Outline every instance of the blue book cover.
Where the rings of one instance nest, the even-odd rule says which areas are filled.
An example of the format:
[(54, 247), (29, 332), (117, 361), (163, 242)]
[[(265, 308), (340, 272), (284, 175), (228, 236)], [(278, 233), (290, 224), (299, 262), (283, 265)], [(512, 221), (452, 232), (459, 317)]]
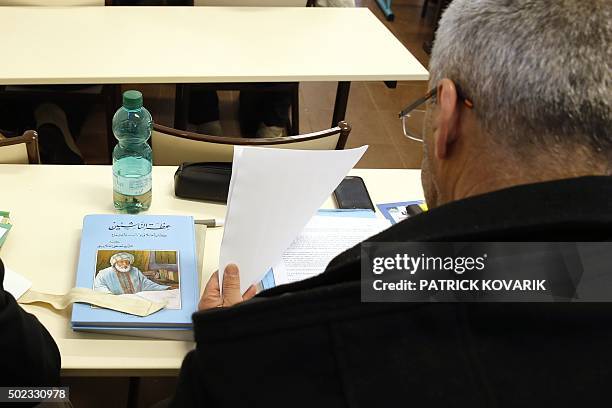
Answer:
[(74, 329), (108, 328), (169, 329), (191, 329), (191, 314), (196, 311), (199, 294), (195, 239), (194, 221), (192, 217), (184, 216), (142, 215), (88, 215), (84, 219), (76, 283), (76, 287), (84, 287), (119, 296), (139, 296), (155, 301), (164, 300), (168, 302), (167, 307), (147, 317), (141, 317), (79, 303), (73, 304), (72, 325)]

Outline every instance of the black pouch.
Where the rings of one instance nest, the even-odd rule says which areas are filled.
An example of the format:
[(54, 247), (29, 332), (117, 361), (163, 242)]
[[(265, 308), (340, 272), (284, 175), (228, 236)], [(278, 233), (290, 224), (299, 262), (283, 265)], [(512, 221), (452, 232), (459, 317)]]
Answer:
[(232, 170), (232, 163), (202, 162), (181, 164), (175, 173), (174, 182), (175, 195), (182, 198), (221, 202), (226, 203), (227, 199)]

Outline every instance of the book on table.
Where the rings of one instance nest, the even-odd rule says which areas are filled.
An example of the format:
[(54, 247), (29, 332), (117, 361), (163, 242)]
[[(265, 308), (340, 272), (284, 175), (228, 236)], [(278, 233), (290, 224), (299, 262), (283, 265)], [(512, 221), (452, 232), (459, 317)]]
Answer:
[(81, 303), (74, 303), (71, 322), (73, 330), (161, 338), (189, 340), (193, 338), (191, 315), (196, 311), (199, 298), (199, 270), (197, 257), (194, 220), (188, 216), (144, 215), (89, 215), (84, 218), (76, 282), (76, 286), (119, 296), (136, 296), (157, 302), (167, 302), (165, 308), (148, 316), (141, 317)]

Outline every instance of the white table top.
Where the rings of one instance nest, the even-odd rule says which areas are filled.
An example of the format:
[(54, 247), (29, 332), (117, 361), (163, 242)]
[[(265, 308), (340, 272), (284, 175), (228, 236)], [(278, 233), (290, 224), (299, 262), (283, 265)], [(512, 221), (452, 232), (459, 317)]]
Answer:
[[(65, 293), (74, 286), (77, 266), (83, 216), (88, 214), (113, 213), (111, 166), (0, 165), (0, 210), (10, 211), (11, 221), (14, 225), (0, 251), (0, 255), (7, 266), (31, 280), (35, 290), (51, 293)], [(60, 311), (41, 305), (24, 305), (25, 310), (35, 314), (47, 328), (58, 344), (62, 357), (63, 375), (176, 375), (184, 356), (195, 345), (191, 342), (149, 339), (88, 333), (73, 332), (70, 326), (71, 309)], [(350, 174), (363, 176), (374, 203), (395, 202), (423, 198), (419, 170), (380, 169), (356, 169)], [(197, 218), (223, 218), (225, 213), (224, 205), (176, 199), (173, 192), (173, 176), (177, 167), (153, 167), (153, 203), (148, 214), (191, 215)], [(223, 231), (221, 227), (207, 230), (202, 281), (205, 284), (218, 265), (219, 249)], [(331, 198), (323, 207), (334, 208)]]
[(0, 76), (0, 85), (65, 84), (251, 82), (394, 80), (428, 80), (428, 72), (417, 60), (367, 8), (245, 7), (0, 7), (0, 25), (2, 29)]

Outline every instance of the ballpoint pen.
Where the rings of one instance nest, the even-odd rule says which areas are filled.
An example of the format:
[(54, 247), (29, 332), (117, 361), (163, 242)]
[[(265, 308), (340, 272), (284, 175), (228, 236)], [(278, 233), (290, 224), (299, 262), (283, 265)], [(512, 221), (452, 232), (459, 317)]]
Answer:
[(194, 222), (195, 224), (204, 225), (210, 228), (219, 227), (225, 226), (224, 225), (224, 220), (222, 219), (204, 219), (202, 220), (195, 220)]

